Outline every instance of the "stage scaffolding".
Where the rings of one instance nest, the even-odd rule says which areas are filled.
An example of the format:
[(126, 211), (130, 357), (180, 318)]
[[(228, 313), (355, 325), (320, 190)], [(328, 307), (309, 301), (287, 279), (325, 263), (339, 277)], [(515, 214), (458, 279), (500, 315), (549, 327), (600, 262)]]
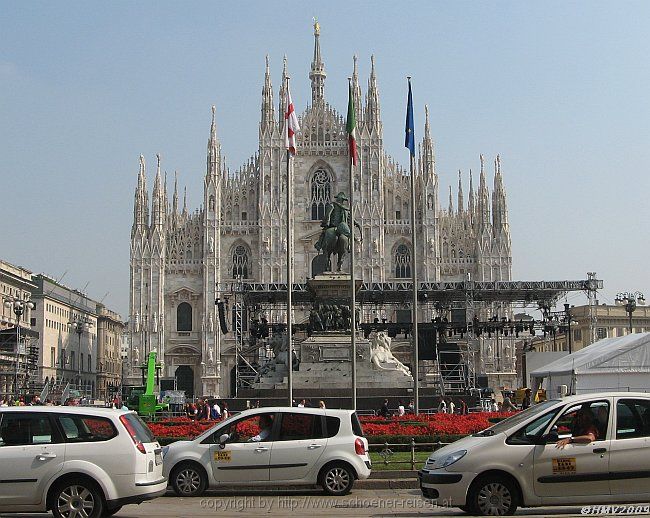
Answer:
[[(522, 332), (534, 332), (543, 330), (546, 323), (542, 321), (520, 321), (513, 319), (511, 306), (531, 307), (535, 309), (552, 307), (569, 292), (585, 292), (590, 304), (595, 303), (595, 292), (603, 287), (603, 282), (590, 273), (587, 280), (539, 281), (478, 281), (418, 282), (418, 325), (421, 332), (434, 331), (438, 337), (460, 338), (457, 342), (459, 349), (453, 361), (445, 361), (445, 355), (451, 357), (449, 352), (436, 344), (436, 360), (421, 377), (434, 378), (441, 394), (467, 392), (477, 387), (477, 359), (481, 352), (481, 342), (496, 338), (496, 347), (500, 348), (499, 336), (512, 340)], [(236, 344), (237, 381), (239, 386), (250, 386), (257, 375), (255, 366), (260, 358), (260, 349), (244, 339), (244, 330), (251, 327), (244, 319), (272, 313), (279, 317), (265, 323), (271, 332), (286, 327), (284, 318), (278, 315), (286, 313), (287, 283), (261, 283), (239, 279), (230, 283), (222, 283), (216, 287), (222, 298), (232, 300), (234, 336)], [(412, 283), (408, 280), (385, 282), (363, 282), (357, 296), (357, 302), (361, 315), (360, 330), (385, 329), (394, 336), (403, 332), (407, 337), (411, 326), (410, 322), (391, 322), (375, 316), (394, 309), (410, 310), (412, 303)], [(295, 309), (309, 310), (314, 299), (306, 283), (293, 283), (292, 304)], [(465, 321), (460, 322), (447, 318), (453, 310), (464, 310)], [(298, 331), (307, 331), (306, 319), (294, 323)], [(349, 300), (342, 298), (331, 302), (348, 305)], [(503, 369), (503, 365), (491, 364), (490, 368)]]

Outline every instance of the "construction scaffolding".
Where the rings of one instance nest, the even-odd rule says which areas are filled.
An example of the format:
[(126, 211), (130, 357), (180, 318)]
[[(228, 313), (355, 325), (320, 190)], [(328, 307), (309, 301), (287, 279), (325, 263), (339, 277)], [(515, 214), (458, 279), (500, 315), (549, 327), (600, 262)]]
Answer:
[[(544, 330), (545, 323), (541, 320), (528, 322), (514, 320), (510, 308), (514, 305), (533, 308), (552, 307), (569, 292), (585, 292), (592, 305), (597, 290), (602, 289), (603, 283), (595, 278), (595, 274), (589, 273), (586, 280), (566, 281), (476, 281), (418, 282), (418, 313), (420, 333), (432, 332), (435, 337), (435, 363), (423, 372), (435, 380), (441, 394), (467, 392), (477, 387), (478, 374), (486, 372), (484, 358), (486, 343), (495, 344), (494, 360), (490, 368), (504, 371), (506, 367), (514, 370), (514, 362), (506, 358), (502, 349), (504, 339), (512, 340), (525, 330), (531, 333)], [(245, 340), (245, 329), (251, 329), (245, 319), (256, 318), (261, 314), (273, 314), (277, 317), (265, 324), (271, 333), (284, 330), (287, 295), (287, 283), (260, 283), (238, 279), (236, 282), (223, 284), (217, 287), (223, 298), (232, 297), (233, 324), (236, 343), (236, 378), (238, 387), (249, 387), (258, 375), (258, 367), (263, 355), (268, 354), (267, 338)], [(359, 328), (366, 334), (374, 330), (387, 330), (390, 336), (410, 336), (411, 323), (377, 317), (402, 310), (411, 312), (412, 282), (405, 280), (377, 283), (364, 281), (356, 297), (361, 317)], [(297, 283), (292, 285), (292, 302), (294, 309), (309, 310), (314, 299), (307, 285)], [(297, 342), (310, 333), (308, 319), (294, 323)], [(450, 316), (454, 310), (465, 316), (463, 321), (454, 321)], [(341, 298), (333, 303), (349, 304), (348, 300)], [(453, 338), (453, 346), (447, 344), (447, 338)], [(509, 352), (514, 354), (514, 343)]]

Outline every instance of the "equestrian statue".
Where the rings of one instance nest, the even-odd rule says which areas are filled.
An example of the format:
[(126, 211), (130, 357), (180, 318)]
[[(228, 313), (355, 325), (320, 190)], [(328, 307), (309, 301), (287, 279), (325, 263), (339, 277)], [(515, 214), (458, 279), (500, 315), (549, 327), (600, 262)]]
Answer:
[[(350, 209), (343, 205), (343, 202), (349, 201), (344, 192), (339, 192), (336, 196), (334, 202), (327, 205), (324, 217), (321, 223), (323, 229), (315, 247), (319, 251), (326, 255), (327, 259), (327, 271), (332, 271), (331, 254), (337, 254), (337, 271), (340, 272), (345, 254), (350, 252), (350, 248), (352, 243), (352, 237), (350, 215)], [(354, 220), (354, 224), (359, 230), (360, 237), (362, 229), (358, 223)]]

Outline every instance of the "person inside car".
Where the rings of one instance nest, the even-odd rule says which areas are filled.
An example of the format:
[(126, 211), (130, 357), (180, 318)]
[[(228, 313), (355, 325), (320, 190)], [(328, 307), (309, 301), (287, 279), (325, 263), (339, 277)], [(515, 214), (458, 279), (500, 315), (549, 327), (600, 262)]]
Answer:
[(270, 437), (273, 421), (271, 415), (264, 414), (259, 417), (259, 421), (260, 431), (256, 436), (251, 437), (250, 441), (255, 442), (261, 442), (266, 440)]
[(589, 408), (581, 408), (576, 414), (574, 418), (571, 437), (560, 439), (556, 444), (556, 448), (563, 449), (568, 443), (588, 444), (597, 440), (598, 438), (598, 430), (594, 423), (594, 416)]

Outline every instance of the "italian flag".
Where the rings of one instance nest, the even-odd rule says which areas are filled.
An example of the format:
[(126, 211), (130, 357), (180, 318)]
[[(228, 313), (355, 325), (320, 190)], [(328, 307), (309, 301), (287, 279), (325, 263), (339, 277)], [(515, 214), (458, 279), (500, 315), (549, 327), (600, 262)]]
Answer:
[(353, 166), (356, 165), (357, 159), (356, 134), (356, 128), (355, 109), (353, 95), (352, 85), (350, 81), (349, 88), (349, 97), (347, 119), (346, 129), (348, 134), (349, 144), (349, 155)]
[(296, 134), (300, 129), (297, 116), (295, 112), (294, 106), (292, 101), (288, 83), (287, 80), (286, 97), (286, 105), (287, 107), (285, 115), (286, 126), (285, 135), (285, 147), (292, 155), (296, 155)]

